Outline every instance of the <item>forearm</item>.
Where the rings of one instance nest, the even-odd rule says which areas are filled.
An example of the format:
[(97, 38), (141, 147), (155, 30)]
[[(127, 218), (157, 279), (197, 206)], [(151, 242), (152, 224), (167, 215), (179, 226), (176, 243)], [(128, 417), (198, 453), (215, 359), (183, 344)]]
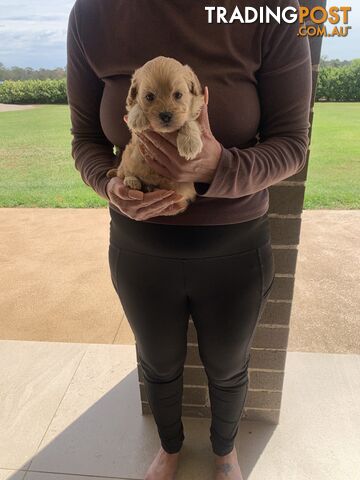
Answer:
[(223, 147), (218, 165), (210, 184), (195, 183), (195, 188), (199, 196), (210, 197), (237, 198), (255, 193), (266, 188), (299, 172), (305, 166), (308, 143), (308, 136), (305, 131), (301, 136), (287, 137), (274, 137), (255, 146), (243, 149), (234, 147), (228, 148)]
[[(257, 87), (261, 116), (258, 129), (259, 141), (256, 145), (242, 149), (235, 146), (223, 148), (217, 168), (210, 184), (195, 184), (198, 195), (213, 197), (235, 198), (255, 193), (283, 180), (300, 171), (305, 165), (309, 139), (308, 135), (309, 129), (310, 103), (312, 87), (311, 58), (308, 39), (296, 36), (300, 24), (273, 24), (266, 27), (262, 40), (263, 52), (261, 68), (256, 72)], [(298, 0), (288, 0), (294, 5), (298, 6)]]
[(100, 107), (104, 84), (90, 65), (82, 42), (77, 19), (81, 18), (81, 14), (78, 10), (80, 4), (76, 3), (70, 13), (67, 38), (67, 94), (70, 110), (72, 142), (72, 156), (75, 162), (75, 167), (79, 171), (84, 182), (105, 200), (109, 200), (106, 190), (106, 186), (109, 180), (106, 176), (107, 171), (116, 166), (117, 158), (113, 152), (113, 146), (103, 133), (100, 120)]
[(106, 191), (106, 185), (110, 179), (106, 176), (106, 172), (117, 165), (117, 157), (113, 154), (112, 147), (110, 144), (95, 143), (93, 138), (87, 138), (83, 135), (74, 135), (74, 138), (72, 142), (72, 155), (75, 161), (75, 167), (80, 172), (82, 180), (89, 186), (99, 195), (109, 202), (109, 198)]

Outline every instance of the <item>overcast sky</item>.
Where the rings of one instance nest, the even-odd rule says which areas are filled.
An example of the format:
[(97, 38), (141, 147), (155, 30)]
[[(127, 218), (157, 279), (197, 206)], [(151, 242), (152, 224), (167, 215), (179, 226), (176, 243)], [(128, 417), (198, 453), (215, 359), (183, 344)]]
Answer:
[[(8, 67), (15, 66), (38, 68), (49, 68), (64, 67), (66, 63), (66, 36), (68, 16), (75, 0), (0, 0), (0, 61)], [(347, 38), (328, 38), (323, 40), (323, 47), (322, 54), (330, 58), (348, 59), (360, 58), (360, 1), (328, 0), (328, 5), (353, 5), (353, 10), (350, 14), (350, 23), (352, 27), (350, 34)]]

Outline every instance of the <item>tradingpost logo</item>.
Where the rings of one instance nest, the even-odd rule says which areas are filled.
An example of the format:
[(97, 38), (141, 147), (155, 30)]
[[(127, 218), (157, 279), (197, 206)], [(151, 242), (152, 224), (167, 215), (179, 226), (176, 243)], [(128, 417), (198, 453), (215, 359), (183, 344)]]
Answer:
[[(347, 6), (333, 6), (328, 9), (318, 6), (311, 9), (304, 7), (300, 7), (299, 12), (299, 21), (301, 25), (299, 29), (298, 36), (308, 36), (312, 37), (316, 36), (325, 37), (347, 37), (349, 32), (352, 27), (348, 25), (349, 21), (349, 12), (351, 12), (351, 7)], [(330, 26), (320, 25), (327, 22), (331, 23)]]
[[(347, 36), (351, 27), (349, 24), (349, 14), (352, 9), (350, 6), (332, 6), (328, 8), (320, 6), (316, 6), (312, 8), (301, 6), (298, 8), (294, 6), (281, 7), (279, 6), (274, 9), (268, 6), (263, 6), (257, 7), (247, 6), (240, 8), (237, 6), (229, 11), (225, 6), (204, 6), (207, 13), (207, 19), (208, 23), (253, 23), (257, 22), (262, 23), (270, 23), (271, 21), (289, 23), (294, 23), (298, 21), (300, 25), (298, 33), (298, 36), (304, 36), (343, 37)], [(322, 25), (328, 21), (330, 26)]]

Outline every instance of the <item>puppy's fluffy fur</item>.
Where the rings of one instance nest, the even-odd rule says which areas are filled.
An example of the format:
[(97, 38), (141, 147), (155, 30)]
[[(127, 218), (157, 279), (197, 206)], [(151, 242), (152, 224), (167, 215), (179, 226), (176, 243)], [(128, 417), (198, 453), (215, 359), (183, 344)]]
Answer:
[(124, 184), (132, 189), (150, 191), (155, 187), (174, 190), (184, 197), (184, 201), (178, 203), (183, 207), (182, 212), (186, 209), (190, 202), (195, 200), (196, 194), (193, 183), (187, 182), (178, 183), (160, 175), (150, 167), (143, 158), (139, 148), (140, 141), (134, 132), (140, 132), (149, 128), (157, 132), (177, 132), (177, 146), (179, 154), (188, 160), (193, 159), (202, 151), (201, 128), (197, 120), (204, 102), (204, 93), (198, 78), (190, 67), (172, 58), (161, 56), (149, 61), (135, 71), (132, 76), (131, 83), (126, 102), (126, 109), (128, 113), (127, 124), (132, 134), (131, 139), (123, 153), (119, 167), (108, 171), (107, 177), (119, 176), (124, 179)]

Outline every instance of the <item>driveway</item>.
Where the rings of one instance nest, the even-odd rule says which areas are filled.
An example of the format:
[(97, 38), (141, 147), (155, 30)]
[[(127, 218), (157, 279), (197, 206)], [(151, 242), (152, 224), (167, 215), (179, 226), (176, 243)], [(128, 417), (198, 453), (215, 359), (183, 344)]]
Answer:
[(19, 110), (23, 110), (30, 109), (38, 107), (38, 105), (22, 105), (6, 104), (0, 103), (0, 112), (14, 111)]
[[(0, 234), (3, 244), (0, 248), (0, 300), (2, 308), (0, 327), (0, 339), (56, 341), (90, 343), (134, 344), (134, 338), (111, 282), (107, 256), (108, 250), (109, 214), (107, 209), (78, 209), (4, 208), (0, 211)], [(290, 326), (289, 351), (336, 353), (360, 353), (358, 288), (360, 281), (360, 260), (359, 249), (360, 227), (360, 210), (309, 210), (303, 212), (302, 225)]]

